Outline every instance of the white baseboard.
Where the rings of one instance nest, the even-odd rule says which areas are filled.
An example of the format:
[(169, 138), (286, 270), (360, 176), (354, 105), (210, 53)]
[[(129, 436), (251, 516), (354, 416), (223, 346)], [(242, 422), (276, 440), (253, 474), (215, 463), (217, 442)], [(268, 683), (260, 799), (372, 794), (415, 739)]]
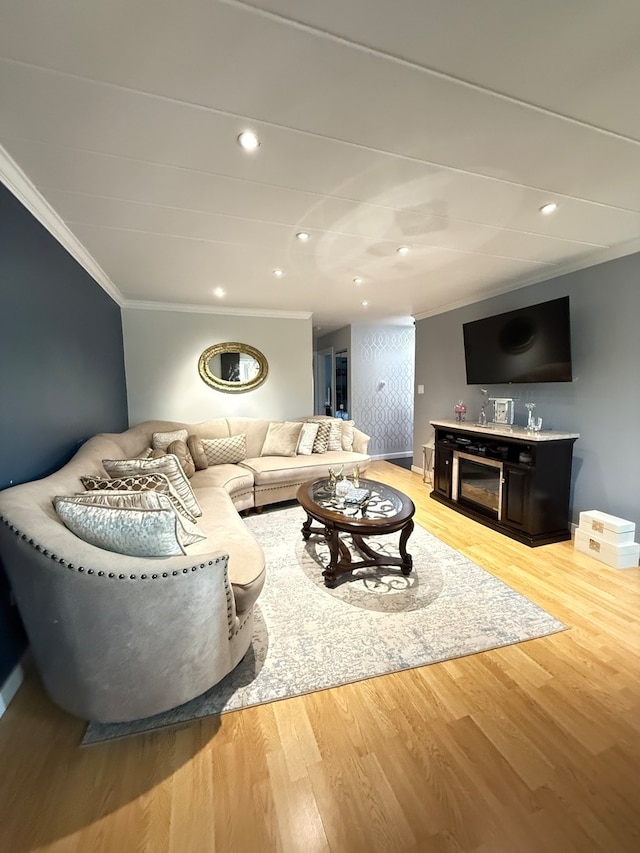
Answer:
[(1, 718), (23, 682), (29, 665), (30, 655), (29, 650), (27, 650), (4, 682), (0, 687), (0, 716)]
[(370, 458), (373, 460), (385, 460), (393, 458), (402, 458), (414, 455), (412, 449), (404, 452), (400, 452), (388, 453), (373, 455)]

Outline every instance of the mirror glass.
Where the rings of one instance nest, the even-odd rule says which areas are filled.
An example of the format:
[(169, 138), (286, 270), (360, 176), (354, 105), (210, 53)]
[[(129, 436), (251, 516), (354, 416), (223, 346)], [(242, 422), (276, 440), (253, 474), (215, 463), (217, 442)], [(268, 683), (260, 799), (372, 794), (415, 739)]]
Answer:
[(204, 351), (200, 357), (198, 367), (199, 373), (204, 382), (219, 390), (231, 392), (242, 392), (254, 389), (261, 385), (267, 377), (268, 371), (268, 365), (265, 356), (257, 349), (247, 344), (232, 342), (226, 342), (211, 346)]

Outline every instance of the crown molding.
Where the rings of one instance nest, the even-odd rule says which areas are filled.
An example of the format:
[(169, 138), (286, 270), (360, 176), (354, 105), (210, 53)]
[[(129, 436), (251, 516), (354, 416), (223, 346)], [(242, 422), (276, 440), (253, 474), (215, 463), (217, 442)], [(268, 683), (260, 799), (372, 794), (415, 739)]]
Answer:
[(640, 252), (640, 238), (635, 238), (624, 243), (601, 249), (582, 258), (558, 266), (551, 276), (547, 272), (532, 275), (502, 283), (498, 286), (480, 295), (471, 295), (467, 298), (431, 309), (413, 314), (414, 319), (418, 321), (476, 303), (538, 283), (554, 280), (565, 275), (625, 257)]
[(163, 311), (185, 313), (212, 314), (239, 316), (246, 316), (266, 318), (308, 320), (312, 318), (312, 312), (270, 310), (266, 309), (230, 308), (195, 304), (155, 302), (147, 301), (125, 300), (121, 306), (126, 309)]
[(115, 285), (55, 211), (4, 148), (0, 144), (0, 180), (35, 218), (66, 250), (105, 291), (120, 307), (124, 304), (124, 297)]

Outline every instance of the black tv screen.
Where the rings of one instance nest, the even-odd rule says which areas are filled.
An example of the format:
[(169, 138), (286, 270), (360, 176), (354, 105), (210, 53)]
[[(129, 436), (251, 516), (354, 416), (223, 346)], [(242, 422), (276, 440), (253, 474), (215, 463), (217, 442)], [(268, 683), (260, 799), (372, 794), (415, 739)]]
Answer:
[(552, 382), (571, 382), (572, 378), (569, 299), (568, 296), (463, 324), (463, 330), (467, 383), (481, 385), (515, 383)]

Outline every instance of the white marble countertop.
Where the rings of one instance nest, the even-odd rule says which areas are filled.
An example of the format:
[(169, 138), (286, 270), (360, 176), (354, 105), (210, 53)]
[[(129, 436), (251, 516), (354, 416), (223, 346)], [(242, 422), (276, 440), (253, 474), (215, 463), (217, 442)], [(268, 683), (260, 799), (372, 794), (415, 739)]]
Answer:
[(557, 440), (578, 439), (580, 434), (567, 432), (550, 430), (543, 430), (532, 432), (523, 427), (513, 425), (489, 423), (483, 426), (470, 421), (442, 420), (431, 420), (430, 424), (435, 427), (448, 428), (491, 436), (498, 436), (524, 439), (530, 442), (540, 442)]

